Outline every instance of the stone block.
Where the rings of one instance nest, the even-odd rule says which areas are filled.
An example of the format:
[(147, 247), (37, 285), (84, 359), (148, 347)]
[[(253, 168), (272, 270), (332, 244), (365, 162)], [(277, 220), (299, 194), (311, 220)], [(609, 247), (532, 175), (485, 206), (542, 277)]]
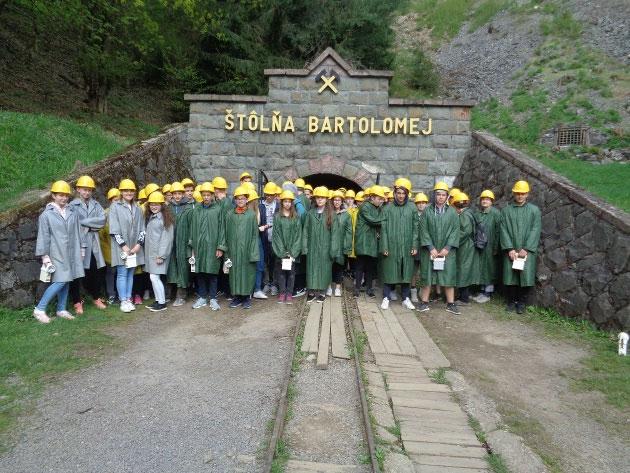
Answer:
[(607, 254), (607, 258), (608, 266), (614, 274), (618, 274), (624, 271), (630, 271), (630, 235), (618, 233), (614, 242)]
[(6, 271), (0, 272), (0, 290), (4, 290), (13, 288), (17, 282), (17, 276), (13, 270)]
[(18, 280), (22, 283), (30, 283), (39, 280), (40, 267), (40, 263), (36, 261), (32, 261), (28, 262), (23, 262), (19, 264), (14, 265), (14, 270)]
[(605, 323), (608, 319), (612, 318), (615, 312), (610, 302), (607, 294), (601, 294), (593, 299), (592, 298), (588, 306), (588, 307), (592, 320), (599, 324)]
[(277, 103), (281, 104), (290, 103), (291, 101), (292, 94), (296, 93), (285, 90), (277, 89), (270, 89), (268, 95), (268, 101), (273, 104), (273, 103)]
[(609, 291), (612, 301), (614, 307), (619, 308), (630, 304), (630, 272), (625, 272), (627, 273), (622, 274), (615, 278), (610, 286)]
[(37, 220), (31, 219), (21, 219), (19, 224), (17, 228), (17, 237), (21, 240), (35, 239), (37, 236)]

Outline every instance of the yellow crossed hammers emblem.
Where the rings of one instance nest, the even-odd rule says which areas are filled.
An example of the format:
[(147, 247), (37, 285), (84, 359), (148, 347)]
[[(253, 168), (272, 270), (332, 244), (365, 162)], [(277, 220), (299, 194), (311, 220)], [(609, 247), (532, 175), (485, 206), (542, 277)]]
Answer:
[(323, 83), (317, 92), (320, 94), (329, 87), (333, 93), (337, 94), (338, 90), (333, 82), (337, 79), (337, 75), (334, 71), (330, 71), (331, 75), (327, 75), (326, 71), (322, 71), (317, 79), (321, 79)]

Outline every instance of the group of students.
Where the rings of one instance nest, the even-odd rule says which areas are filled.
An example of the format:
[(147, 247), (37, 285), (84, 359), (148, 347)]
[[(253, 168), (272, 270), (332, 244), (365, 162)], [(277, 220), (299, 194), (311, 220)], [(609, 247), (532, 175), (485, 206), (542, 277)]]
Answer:
[[(174, 301), (172, 306), (182, 306), (189, 295), (196, 295), (192, 308), (220, 309), (218, 298), (221, 293), (230, 301), (229, 307), (251, 308), (252, 298), (263, 299), (276, 295), (279, 303), (292, 304), (293, 298), (307, 293), (308, 301), (323, 302), (327, 296), (340, 296), (344, 274), (354, 278), (354, 296), (365, 290), (368, 297), (375, 297), (374, 279), (383, 283), (383, 309), (398, 298), (395, 287), (400, 286), (402, 304), (409, 309), (428, 310), (432, 287), (446, 298), (446, 310), (459, 315), (455, 289), (461, 305), (469, 302), (471, 287), (480, 286), (480, 293), (471, 299), (485, 303), (493, 293), (503, 263), (502, 282), (508, 288), (509, 310), (523, 311), (527, 288), (534, 285), (536, 254), (540, 232), (540, 211), (527, 201), (530, 186), (522, 180), (513, 187), (514, 200), (500, 212), (493, 207), (494, 195), (489, 189), (481, 193), (477, 210), (471, 210), (468, 195), (439, 181), (434, 187), (431, 199), (421, 191), (413, 196), (410, 180), (398, 177), (391, 189), (377, 184), (362, 191), (309, 186), (301, 178), (281, 184), (266, 182), (261, 199), (249, 173), (243, 172), (238, 187), (229, 195), (227, 181), (220, 176), (198, 185), (188, 178), (161, 187), (153, 182), (139, 190), (131, 179), (124, 179), (107, 193), (110, 208), (104, 209), (93, 196), (96, 185), (90, 176), (80, 176), (75, 185), (76, 196), (71, 202), (72, 190), (66, 181), (56, 181), (51, 188), (51, 199), (40, 216), (36, 252), (42, 260), (42, 280), (50, 283), (34, 310), (34, 318), (48, 324), (47, 305), (56, 297), (56, 316), (67, 319), (75, 318), (66, 308), (70, 296), (76, 316), (83, 313), (82, 291), (88, 293), (99, 310), (119, 302), (121, 312), (131, 312), (149, 296), (149, 282), (156, 301), (146, 307), (152, 311), (165, 311), (169, 288)], [(480, 233), (485, 244), (478, 243)]]

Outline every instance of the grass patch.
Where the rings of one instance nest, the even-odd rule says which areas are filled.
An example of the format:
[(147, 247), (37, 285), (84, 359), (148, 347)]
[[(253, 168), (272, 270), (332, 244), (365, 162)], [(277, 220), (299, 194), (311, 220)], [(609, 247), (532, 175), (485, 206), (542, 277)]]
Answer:
[(503, 459), (500, 455), (496, 454), (489, 454), (485, 457), (490, 468), (493, 473), (510, 473), (510, 471), (505, 464)]
[(449, 383), (448, 379), (447, 379), (445, 374), (447, 369), (443, 368), (439, 368), (437, 369), (429, 372), (429, 376), (435, 383), (448, 385)]
[(541, 31), (544, 36), (554, 36), (566, 38), (571, 40), (575, 40), (579, 38), (582, 32), (582, 26), (580, 22), (574, 19), (570, 12), (566, 10), (558, 10), (554, 9), (552, 13), (552, 19), (541, 21)]
[(474, 32), (482, 26), (486, 24), (500, 12), (509, 8), (514, 4), (513, 0), (483, 0), (474, 11), (470, 19), (469, 32)]
[(283, 439), (279, 439), (276, 445), (274, 458), (271, 467), (271, 473), (282, 473), (285, 471), (286, 465), (290, 457), (289, 449), (286, 443)]
[(54, 381), (61, 375), (87, 366), (99, 360), (103, 354), (112, 353), (119, 345), (115, 338), (105, 333), (105, 329), (118, 324), (128, 323), (133, 318), (113, 308), (100, 311), (90, 308), (86, 308), (85, 314), (73, 321), (55, 320), (49, 325), (40, 324), (32, 316), (32, 309), (16, 310), (0, 308), (0, 388), (0, 451), (8, 448), (10, 429), (14, 426), (18, 416), (30, 413), (34, 403), (49, 382)]
[(440, 91), (440, 76), (437, 68), (429, 56), (420, 50), (413, 50), (411, 51), (401, 51), (397, 52), (394, 63), (394, 75), (390, 87), (390, 96), (404, 98), (430, 98)]
[(411, 5), (411, 9), (419, 14), (418, 22), (421, 28), (427, 28), (431, 29), (431, 34), (437, 41), (448, 40), (454, 37), (459, 31), (464, 23), (467, 19), (472, 6), (475, 0), (417, 0)]

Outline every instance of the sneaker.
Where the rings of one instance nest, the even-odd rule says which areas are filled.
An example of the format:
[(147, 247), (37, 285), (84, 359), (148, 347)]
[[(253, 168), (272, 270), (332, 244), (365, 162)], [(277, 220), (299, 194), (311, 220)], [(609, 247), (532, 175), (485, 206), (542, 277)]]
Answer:
[(251, 299), (252, 298), (248, 297), (242, 302), (242, 308), (245, 309), (251, 309), (252, 305)]
[(136, 308), (135, 304), (131, 301), (127, 301), (129, 309), (131, 310), (129, 311), (135, 311), (136, 309)]
[(259, 290), (255, 292), (254, 291), (253, 297), (257, 299), (268, 299), (268, 297), (263, 291)]
[(366, 291), (366, 295), (371, 298), (376, 298), (375, 293), (373, 289), (371, 289)]
[(133, 304), (136, 305), (141, 305), (143, 300), (143, 298), (138, 294), (136, 294), (133, 299)]
[(107, 306), (104, 300), (100, 298), (98, 298), (93, 301), (95, 306), (99, 309), (102, 310), (106, 309), (107, 307)]
[(313, 294), (308, 294), (307, 299), (307, 303), (309, 303), (313, 302), (316, 298), (317, 297)]
[(270, 293), (271, 287), (269, 284), (265, 284), (265, 285), (262, 290), (263, 293), (266, 294)]
[(335, 288), (334, 295), (336, 297), (341, 297), (342, 293), (340, 288), (336, 287), (338, 288)]
[(207, 306), (207, 301), (205, 298), (199, 297), (194, 303), (192, 306), (193, 309), (198, 309)]
[(524, 303), (519, 302), (517, 303), (516, 304), (516, 313), (520, 315), (524, 314), (526, 310), (526, 307)]
[(430, 310), (430, 308), (428, 302), (420, 301), (419, 305), (416, 308), (417, 311), (421, 312), (425, 312)]
[(144, 292), (143, 296), (143, 300), (149, 300), (150, 298), (150, 292), (147, 288)]
[(402, 303), (403, 307), (404, 307), (410, 310), (415, 310), (415, 307), (409, 298), (405, 298), (405, 299)]
[(278, 288), (277, 287), (272, 285), (270, 291), (270, 295), (275, 296), (279, 294)]
[(125, 313), (127, 313), (131, 312), (130, 303), (131, 302), (125, 301), (121, 301), (120, 306), (120, 310)]
[(242, 302), (241, 298), (237, 296), (234, 296), (230, 304), (229, 305), (230, 308), (236, 308), (240, 306), (241, 306)]
[(47, 324), (51, 322), (50, 318), (47, 315), (45, 311), (34, 309), (33, 314), (34, 317), (41, 323)]
[(418, 303), (420, 302), (418, 298), (417, 291), (417, 290), (412, 288), (411, 293), (411, 302), (414, 303)]
[(329, 286), (326, 291), (326, 296), (332, 296), (333, 292), (331, 287)]
[(177, 307), (182, 306), (185, 304), (185, 300), (183, 298), (179, 297), (177, 298), (176, 298), (172, 305), (174, 306), (172, 307)]
[(285, 303), (289, 305), (293, 304), (293, 299), (292, 295), (288, 294), (286, 296)]
[(113, 296), (109, 296), (107, 300), (107, 304), (110, 305), (115, 305), (117, 302), (117, 297)]
[(285, 303), (286, 298), (284, 293), (282, 293), (278, 295), (278, 299), (277, 303), (281, 304)]
[(84, 311), (83, 310), (83, 301), (82, 301), (75, 303), (73, 306), (77, 315), (83, 315)]
[(389, 299), (386, 297), (384, 297), (381, 304), (381, 309), (383, 309), (385, 310), (389, 308)]
[(145, 304), (145, 308), (146, 308), (150, 310), (153, 308), (155, 308), (159, 303), (156, 301), (155, 300), (152, 304), (146, 305)]
[(446, 310), (448, 312), (452, 313), (456, 315), (460, 315), (461, 313), (456, 303), (447, 303)]
[(155, 302), (149, 309), (150, 311), (155, 312), (163, 311), (167, 309), (167, 307), (166, 303), (162, 304)]
[(316, 298), (316, 300), (318, 303), (322, 303), (324, 302), (326, 298), (323, 294), (319, 294)]
[(398, 299), (398, 298), (397, 294), (395, 290), (394, 290), (390, 292), (390, 300), (393, 301), (397, 301)]
[(76, 318), (66, 310), (61, 310), (63, 311), (58, 311), (56, 312), (56, 316), (67, 320), (73, 320)]
[(300, 288), (302, 289), (298, 289), (293, 296), (293, 298), (298, 298), (304, 296), (306, 293), (306, 289), (304, 288)]
[(516, 304), (515, 302), (511, 302), (507, 304), (506, 309), (507, 312), (514, 312), (516, 309)]
[(217, 300), (215, 299), (211, 299), (209, 303), (211, 310), (216, 311), (220, 310), (220, 305), (219, 305)]
[(485, 294), (480, 294), (475, 300), (476, 302), (481, 304), (486, 303), (490, 301), (490, 297)]

